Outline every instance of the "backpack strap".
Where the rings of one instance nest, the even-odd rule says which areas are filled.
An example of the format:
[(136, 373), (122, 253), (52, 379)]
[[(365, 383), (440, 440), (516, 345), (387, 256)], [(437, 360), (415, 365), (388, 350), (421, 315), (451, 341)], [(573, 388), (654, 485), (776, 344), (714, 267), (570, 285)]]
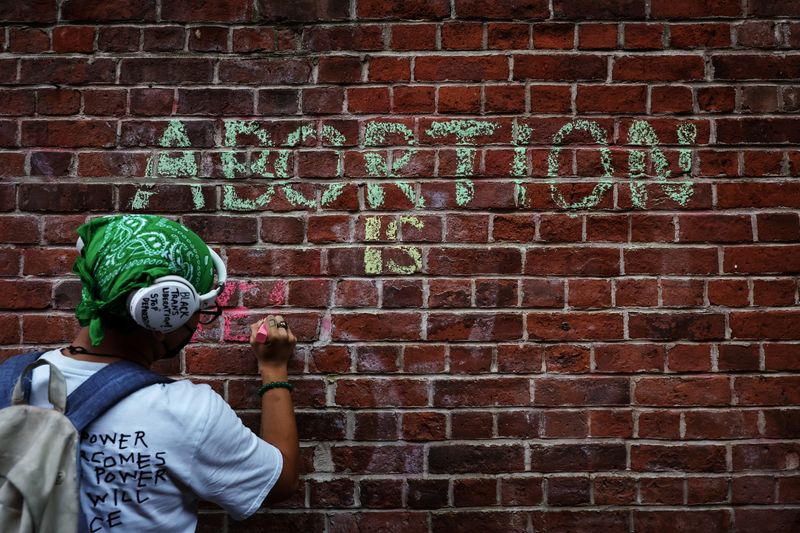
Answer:
[[(11, 405), (12, 394), (17, 381), (26, 367), (38, 359), (45, 352), (41, 351), (36, 351), (14, 356), (10, 358), (0, 365), (0, 409), (7, 407)], [(31, 382), (31, 378), (29, 377), (23, 381), (23, 390), (26, 398), (29, 397)]]
[(67, 409), (65, 414), (70, 420), (79, 432), (83, 431), (89, 424), (119, 401), (136, 391), (150, 385), (160, 383), (170, 383), (175, 381), (156, 373), (138, 364), (127, 361), (119, 361), (108, 365), (96, 372), (69, 395), (67, 399)]

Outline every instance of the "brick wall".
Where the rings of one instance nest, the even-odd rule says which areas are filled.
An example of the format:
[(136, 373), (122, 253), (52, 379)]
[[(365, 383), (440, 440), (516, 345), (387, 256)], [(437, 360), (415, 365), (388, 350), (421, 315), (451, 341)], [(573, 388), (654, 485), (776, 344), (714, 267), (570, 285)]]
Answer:
[(350, 0), (137, 0), (30, 0), (0, 3), (0, 176), (0, 341), (5, 356), (33, 346), (57, 346), (72, 337), (78, 286), (70, 272), (76, 226), (92, 215), (146, 211), (179, 218), (222, 252), (232, 275), (221, 325), (203, 329), (181, 360), (162, 370), (212, 384), (251, 425), (258, 425), (257, 378), (245, 337), (249, 320), (280, 309), (300, 337), (293, 377), (306, 476), (296, 499), (237, 524), (212, 507), (202, 509), (206, 531), (631, 531), (800, 531), (800, 318), (796, 275), (800, 269), (799, 170), (800, 3), (789, 0)]

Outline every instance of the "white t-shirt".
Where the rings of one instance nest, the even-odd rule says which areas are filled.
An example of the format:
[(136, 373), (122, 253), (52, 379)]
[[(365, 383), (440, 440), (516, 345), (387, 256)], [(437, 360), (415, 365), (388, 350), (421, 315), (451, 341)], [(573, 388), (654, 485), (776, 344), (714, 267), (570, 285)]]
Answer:
[[(246, 427), (226, 402), (207, 385), (200, 385), (185, 380), (148, 386), (126, 397), (89, 425), (81, 437), (81, 505), (89, 523), (89, 532), (194, 532), (198, 499), (216, 503), (237, 519), (245, 518), (257, 510), (279, 477), (283, 464), (282, 455), (278, 449), (262, 440)], [(74, 360), (54, 350), (42, 356), (55, 364), (65, 376), (68, 394), (107, 364)], [(34, 369), (30, 404), (45, 407), (52, 405), (47, 400), (47, 366)]]

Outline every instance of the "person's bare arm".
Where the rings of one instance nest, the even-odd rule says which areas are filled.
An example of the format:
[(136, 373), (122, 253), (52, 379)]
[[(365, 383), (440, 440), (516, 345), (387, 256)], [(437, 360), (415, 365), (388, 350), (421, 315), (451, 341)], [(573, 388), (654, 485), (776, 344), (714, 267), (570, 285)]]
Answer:
[[(284, 388), (273, 388), (264, 393), (261, 403), (262, 412), (261, 419), (261, 438), (279, 449), (283, 457), (283, 468), (278, 480), (266, 498), (266, 503), (274, 503), (291, 497), (299, 487), (299, 444), (292, 399), (290, 391)], [(258, 361), (259, 370), (263, 383), (288, 380), (288, 363), (293, 355), (296, 339), (289, 328), (278, 328), (277, 324), (284, 320), (280, 315), (269, 315), (264, 319), (251, 325), (251, 335), (250, 342)], [(257, 331), (264, 322), (269, 323), (269, 335), (266, 342), (262, 344), (256, 341)]]

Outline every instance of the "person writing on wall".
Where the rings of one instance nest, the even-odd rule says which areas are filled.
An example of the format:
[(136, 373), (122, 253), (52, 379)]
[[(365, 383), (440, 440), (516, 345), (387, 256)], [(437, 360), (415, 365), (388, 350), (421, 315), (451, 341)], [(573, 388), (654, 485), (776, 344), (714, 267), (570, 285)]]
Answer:
[[(184, 380), (146, 386), (126, 397), (92, 422), (82, 433), (80, 441), (80, 503), (89, 531), (141, 532), (150, 531), (190, 532), (196, 529), (198, 500), (206, 500), (219, 505), (237, 520), (252, 515), (264, 502), (271, 503), (291, 497), (298, 487), (299, 447), (287, 368), (297, 340), (282, 317), (271, 315), (251, 325), (251, 343), (263, 382), (260, 438), (245, 426), (223, 398), (209, 387)], [(180, 224), (158, 216), (125, 215), (97, 218), (78, 228), (80, 254), (73, 269), (82, 281), (82, 299), (75, 312), (82, 329), (69, 347), (52, 350), (41, 356), (57, 366), (66, 378), (68, 394), (93, 374), (113, 361), (128, 360), (149, 368), (155, 361), (177, 356), (191, 340), (199, 323), (209, 323), (222, 313), (215, 300), (223, 288), (226, 276), (224, 263), (196, 234)], [(31, 392), (31, 404), (48, 407), (46, 366), (34, 370)], [(265, 342), (255, 341), (259, 330), (267, 335)]]

